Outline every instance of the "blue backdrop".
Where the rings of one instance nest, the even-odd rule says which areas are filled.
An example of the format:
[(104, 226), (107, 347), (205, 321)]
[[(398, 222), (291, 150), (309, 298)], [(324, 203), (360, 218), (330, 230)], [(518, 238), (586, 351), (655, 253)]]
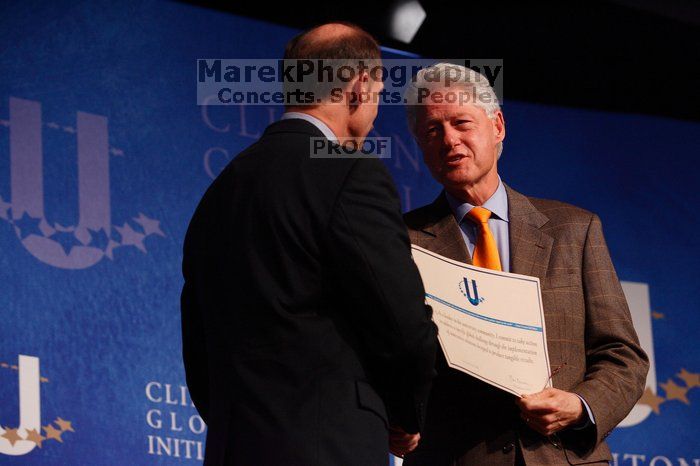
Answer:
[[(196, 58), (278, 58), (294, 30), (181, 4), (155, 1), (49, 3), (28, 1), (2, 5), (0, 21), (0, 289), (0, 464), (97, 465), (201, 463), (205, 428), (187, 396), (182, 368), (179, 311), (181, 245), (191, 213), (210, 182), (233, 156), (257, 138), (266, 125), (281, 116), (281, 107), (197, 107), (195, 67)], [(696, 269), (700, 256), (694, 232), (700, 231), (697, 187), (700, 124), (638, 115), (613, 114), (508, 101), (506, 80), (504, 109), (508, 131), (500, 169), (504, 181), (525, 194), (568, 201), (600, 214), (613, 258), (629, 299), (643, 343), (654, 359), (646, 394), (629, 419), (608, 438), (619, 465), (700, 465), (700, 350), (698, 346), (700, 283)], [(375, 135), (392, 136), (393, 154), (385, 161), (397, 181), (405, 210), (428, 203), (439, 193), (407, 131), (402, 107), (381, 108)], [(672, 98), (651, 88), (648, 98)]]

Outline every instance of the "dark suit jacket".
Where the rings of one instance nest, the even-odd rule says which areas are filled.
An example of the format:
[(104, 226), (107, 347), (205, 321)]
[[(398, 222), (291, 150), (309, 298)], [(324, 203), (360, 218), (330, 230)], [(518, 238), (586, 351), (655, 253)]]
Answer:
[(385, 465), (388, 458), (387, 427), (389, 422), (414, 432), (420, 429), (430, 382), (435, 372), (436, 333), (425, 304), (421, 279), (410, 255), (410, 246), (396, 191), (388, 171), (378, 159), (311, 159), (310, 138), (323, 136), (312, 124), (302, 120), (283, 120), (268, 127), (261, 139), (234, 159), (208, 189), (194, 215), (185, 238), (183, 268), (185, 282), (181, 297), (183, 350), (187, 382), (193, 401), (208, 426), (205, 465)]
[[(567, 363), (553, 378), (553, 387), (576, 393), (585, 399), (594, 414), (595, 424), (578, 431), (568, 429), (551, 442), (520, 422), (514, 396), (448, 367), (440, 351), (438, 373), (429, 402), (425, 433), (418, 451), (405, 461), (405, 465), (514, 465), (518, 443), (527, 465), (563, 465), (601, 462), (606, 465), (611, 453), (603, 440), (628, 413), (642, 394), (649, 363), (633, 328), (629, 310), (605, 243), (599, 218), (585, 210), (560, 202), (526, 197), (507, 187), (511, 272), (538, 277), (541, 283), (549, 355), (552, 369)], [(405, 215), (411, 241), (417, 245), (455, 260), (471, 263), (469, 252), (445, 197), (442, 193), (435, 202)]]

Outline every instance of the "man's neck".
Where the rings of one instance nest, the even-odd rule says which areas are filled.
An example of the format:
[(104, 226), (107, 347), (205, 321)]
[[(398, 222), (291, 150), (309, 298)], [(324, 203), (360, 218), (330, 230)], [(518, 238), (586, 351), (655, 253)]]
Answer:
[(465, 185), (457, 188), (449, 187), (444, 188), (451, 196), (463, 202), (466, 202), (475, 206), (481, 206), (490, 198), (491, 198), (498, 188), (500, 180), (496, 172), (492, 175), (488, 175), (472, 185)]
[(348, 136), (347, 124), (346, 124), (334, 115), (330, 116), (333, 109), (328, 108), (322, 105), (321, 106), (309, 107), (291, 107), (286, 110), (289, 112), (293, 112), (304, 113), (320, 120), (331, 130), (341, 144), (352, 138)]

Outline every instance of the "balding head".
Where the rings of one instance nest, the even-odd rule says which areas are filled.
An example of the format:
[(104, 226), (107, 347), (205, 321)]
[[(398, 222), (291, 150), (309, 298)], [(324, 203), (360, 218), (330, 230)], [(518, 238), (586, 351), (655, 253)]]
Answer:
[(347, 23), (328, 23), (313, 28), (298, 35), (288, 42), (285, 52), (285, 69), (290, 69), (290, 74), (285, 73), (283, 82), (287, 111), (301, 111), (316, 117), (328, 125), (341, 142), (349, 139), (361, 143), (371, 129), (378, 110), (378, 93), (382, 90), (381, 73), (379, 78), (370, 75), (369, 69), (381, 69), (381, 56), (378, 43), (371, 35), (357, 26)]
[[(349, 80), (340, 79), (342, 69), (361, 70), (361, 64), (367, 67), (375, 67), (381, 64), (381, 55), (378, 43), (371, 35), (359, 27), (350, 23), (334, 22), (317, 26), (294, 37), (287, 44), (285, 51), (285, 64), (293, 66), (298, 70), (312, 65), (315, 72), (303, 76), (301, 83), (296, 75), (290, 82), (285, 74), (283, 86), (288, 98), (288, 108), (301, 104), (305, 106), (314, 106), (318, 100), (307, 101), (295, 91), (312, 91), (314, 96), (324, 101), (329, 98), (334, 90), (344, 89), (350, 84)], [(318, 72), (322, 67), (324, 72)]]
[(330, 59), (337, 60), (360, 59), (371, 59), (376, 60), (380, 59), (380, 52), (378, 43), (371, 35), (357, 26), (349, 23), (327, 23), (301, 33), (289, 41), (285, 50), (285, 59)]

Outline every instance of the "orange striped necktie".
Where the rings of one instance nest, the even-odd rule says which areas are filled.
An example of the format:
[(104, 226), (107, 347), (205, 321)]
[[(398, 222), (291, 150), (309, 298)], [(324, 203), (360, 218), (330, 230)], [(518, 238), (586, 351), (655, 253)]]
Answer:
[(492, 212), (482, 207), (474, 207), (468, 212), (467, 216), (478, 225), (478, 235), (476, 245), (474, 249), (472, 260), (473, 265), (480, 267), (501, 271), (502, 269), (496, 242), (488, 225), (488, 220), (491, 216)]

